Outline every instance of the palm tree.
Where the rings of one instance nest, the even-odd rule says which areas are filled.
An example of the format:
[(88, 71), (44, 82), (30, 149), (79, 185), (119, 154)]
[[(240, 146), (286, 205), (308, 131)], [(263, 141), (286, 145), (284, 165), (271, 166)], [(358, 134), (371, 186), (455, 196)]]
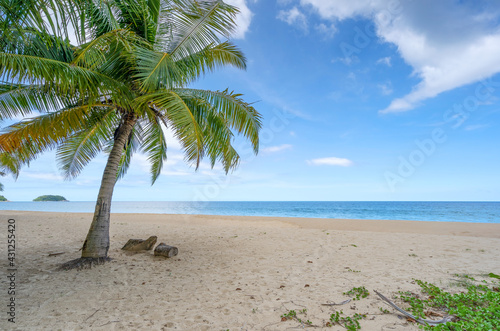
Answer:
[[(250, 141), (256, 154), (259, 146), (260, 114), (238, 94), (227, 90), (211, 91), (188, 88), (189, 84), (201, 76), (220, 67), (230, 65), (244, 70), (246, 60), (240, 50), (229, 41), (220, 41), (234, 31), (236, 8), (219, 1), (171, 0), (50, 0), (40, 1), (0, 0), (4, 2), (21, 2), (24, 12), (11, 14), (3, 5), (1, 16), (4, 39), (0, 55), (0, 76), (5, 80), (0, 88), (0, 119), (26, 115), (39, 112), (38, 116), (21, 121), (6, 128), (0, 136), (0, 149), (15, 156), (21, 163), (27, 163), (43, 152), (56, 148), (58, 161), (66, 178), (74, 178), (102, 150), (108, 154), (91, 226), (83, 245), (81, 258), (67, 263), (67, 268), (88, 266), (108, 260), (110, 208), (115, 182), (125, 174), (134, 153), (140, 151), (146, 154), (151, 164), (151, 182), (156, 182), (167, 156), (167, 143), (164, 133), (166, 127), (173, 131), (184, 151), (186, 161), (198, 168), (203, 158), (207, 157), (213, 167), (219, 161), (227, 172), (237, 166), (240, 158), (232, 143), (235, 134), (241, 135)], [(72, 26), (79, 45), (69, 44)]]

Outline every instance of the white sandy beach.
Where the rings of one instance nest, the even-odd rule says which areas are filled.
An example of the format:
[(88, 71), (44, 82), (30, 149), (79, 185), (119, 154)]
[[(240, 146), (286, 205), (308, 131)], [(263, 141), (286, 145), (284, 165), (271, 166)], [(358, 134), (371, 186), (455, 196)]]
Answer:
[[(55, 271), (59, 264), (77, 258), (92, 218), (90, 214), (55, 213), (4, 211), (1, 218), (1, 260), (2, 298), (6, 298), (6, 248), (7, 218), (16, 219), (16, 261), (18, 269), (16, 280), (16, 324), (8, 323), (3, 307), (0, 330), (291, 330), (301, 325), (295, 321), (281, 321), (280, 316), (290, 310), (307, 309), (307, 315), (298, 316), (326, 330), (346, 330), (338, 325), (328, 328), (324, 326), (335, 309), (342, 310), (348, 316), (359, 313), (368, 315), (361, 323), (362, 330), (418, 330), (417, 326), (400, 317), (374, 294), (375, 289), (392, 299), (398, 291), (418, 291), (414, 278), (431, 282), (448, 289), (452, 287), (457, 274), (481, 275), (489, 272), (500, 273), (500, 224), (441, 223), (435, 222), (378, 221), (216, 216), (121, 214), (112, 214), (110, 258), (114, 261), (89, 270)], [(129, 238), (146, 238), (152, 235), (158, 236), (158, 241), (179, 247), (179, 255), (172, 259), (154, 257), (152, 252), (129, 253), (120, 249)], [(322, 303), (341, 302), (349, 298), (342, 293), (364, 285), (371, 293), (368, 298), (335, 307), (321, 306)], [(381, 314), (379, 307), (388, 309), (392, 314)], [(55, 257), (48, 254), (65, 252)]]

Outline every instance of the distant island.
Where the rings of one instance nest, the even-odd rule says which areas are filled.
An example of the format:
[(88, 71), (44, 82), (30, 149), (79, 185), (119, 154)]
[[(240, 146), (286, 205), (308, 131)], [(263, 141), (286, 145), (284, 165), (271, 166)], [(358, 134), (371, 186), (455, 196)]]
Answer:
[(62, 196), (58, 195), (42, 195), (33, 200), (34, 201), (68, 201), (67, 199)]
[(0, 202), (4, 202), (9, 201), (2, 195), (0, 195)]

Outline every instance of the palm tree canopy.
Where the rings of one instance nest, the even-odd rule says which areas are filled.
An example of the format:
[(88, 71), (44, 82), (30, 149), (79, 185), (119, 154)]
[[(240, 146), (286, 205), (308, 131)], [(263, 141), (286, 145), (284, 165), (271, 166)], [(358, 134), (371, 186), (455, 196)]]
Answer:
[[(117, 131), (127, 117), (134, 117), (134, 126), (123, 151), (117, 176), (124, 176), (134, 152), (141, 151), (147, 155), (151, 165), (152, 183), (156, 180), (167, 157), (167, 143), (164, 133), (165, 128), (172, 130), (184, 150), (186, 160), (197, 168), (204, 157), (208, 158), (213, 166), (219, 161), (227, 172), (239, 164), (239, 155), (232, 145), (235, 134), (241, 135), (250, 141), (256, 154), (259, 146), (260, 114), (238, 94), (228, 90), (210, 91), (189, 88), (189, 84), (203, 75), (223, 66), (231, 66), (244, 69), (246, 60), (240, 50), (227, 39), (235, 27), (234, 19), (237, 9), (220, 1), (165, 0), (0, 0), (0, 120), (22, 117), (27, 118), (4, 129), (0, 137), (0, 152), (7, 153), (20, 163), (27, 163), (46, 150), (57, 149), (57, 159), (66, 177), (75, 177), (98, 153), (110, 151)], [(76, 45), (70, 44), (70, 35), (77, 41)]]

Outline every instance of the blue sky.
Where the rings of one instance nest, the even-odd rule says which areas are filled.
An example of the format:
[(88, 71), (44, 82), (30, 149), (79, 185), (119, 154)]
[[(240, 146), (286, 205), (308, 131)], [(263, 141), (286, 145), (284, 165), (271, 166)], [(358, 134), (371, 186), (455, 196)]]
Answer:
[[(156, 185), (150, 186), (146, 157), (137, 155), (126, 177), (117, 183), (114, 195), (115, 201), (272, 200), (460, 200), (500, 201), (500, 129), (500, 5), (497, 1), (415, 0), (386, 1), (382, 0), (232, 0), (228, 2), (240, 7), (239, 27), (233, 40), (247, 55), (248, 69), (244, 71), (228, 68), (209, 75), (197, 82), (194, 87), (219, 90), (228, 88), (244, 94), (245, 100), (253, 102), (264, 118), (259, 156), (253, 156), (245, 142), (238, 139), (235, 143), (242, 157), (241, 167), (226, 177), (218, 166), (213, 170), (205, 163), (196, 171), (184, 163), (179, 144), (170, 136), (168, 160)], [(74, 181), (64, 181), (57, 167), (54, 153), (47, 153), (22, 171), (17, 181), (8, 177), (0, 179), (5, 187), (4, 196), (13, 201), (29, 201), (41, 194), (60, 194), (73, 201), (95, 201), (106, 156), (97, 157)]]

